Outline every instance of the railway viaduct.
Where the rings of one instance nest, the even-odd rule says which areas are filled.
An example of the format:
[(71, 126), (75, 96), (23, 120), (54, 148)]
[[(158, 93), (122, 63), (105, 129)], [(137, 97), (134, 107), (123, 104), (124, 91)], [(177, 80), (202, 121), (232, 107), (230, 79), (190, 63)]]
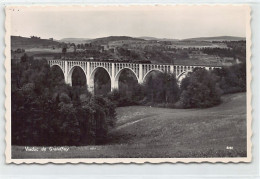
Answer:
[(119, 88), (119, 79), (120, 75), (123, 71), (127, 69), (132, 71), (136, 77), (139, 84), (141, 84), (145, 81), (148, 74), (153, 71), (157, 71), (169, 73), (173, 73), (176, 75), (176, 79), (180, 82), (185, 76), (195, 68), (204, 68), (210, 70), (216, 68), (220, 68), (222, 67), (198, 66), (194, 65), (192, 66), (182, 65), (160, 64), (152, 64), (132, 63), (110, 62), (89, 61), (71, 60), (58, 60), (48, 60), (48, 64), (52, 67), (56, 65), (61, 69), (64, 75), (65, 83), (72, 85), (72, 74), (76, 67), (80, 67), (86, 76), (87, 85), (90, 92), (94, 92), (94, 79), (95, 75), (98, 71), (98, 69), (102, 68), (107, 71), (111, 81), (111, 90)]

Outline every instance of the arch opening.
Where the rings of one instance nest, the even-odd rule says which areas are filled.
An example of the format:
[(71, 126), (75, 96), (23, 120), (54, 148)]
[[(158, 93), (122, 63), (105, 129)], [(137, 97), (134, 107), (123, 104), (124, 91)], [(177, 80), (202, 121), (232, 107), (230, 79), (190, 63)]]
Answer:
[(162, 102), (162, 96), (164, 96), (163, 91), (163, 86), (162, 79), (164, 74), (162, 71), (158, 70), (151, 70), (151, 71), (147, 73), (147, 74), (144, 78), (144, 85), (146, 96), (146, 100), (149, 102), (155, 103), (159, 103)]
[(156, 69), (152, 69), (154, 70), (151, 70), (145, 74), (143, 78), (143, 82), (146, 83), (148, 79), (152, 78), (156, 76), (158, 76), (158, 74), (160, 74), (165, 73), (163, 71)]
[(187, 76), (188, 72), (186, 71), (184, 71), (178, 75), (177, 78), (178, 83), (182, 83), (180, 82)]
[(198, 69), (200, 68), (194, 67), (196, 68), (192, 67), (191, 66), (190, 70), (185, 71), (181, 72), (178, 76), (177, 74), (177, 77), (176, 77), (179, 87), (183, 79), (185, 79), (188, 75), (192, 73)]
[(70, 71), (68, 75), (68, 81), (71, 86), (77, 86), (82, 87), (87, 85), (87, 82), (86, 75), (82, 68), (78, 66), (74, 66), (76, 67), (73, 67)]
[(144, 80), (144, 85), (146, 97), (146, 101), (148, 102), (155, 103), (172, 103), (172, 104), (176, 102), (178, 98), (178, 92), (179, 90), (176, 77), (174, 73), (168, 73), (157, 70), (154, 70), (149, 73)]
[(52, 77), (52, 81), (53, 79), (55, 84), (60, 83), (65, 83), (65, 77), (61, 67), (58, 65), (52, 65), (50, 69)]
[(111, 90), (111, 78), (107, 70), (102, 67), (97, 67), (92, 73), (90, 76), (89, 89), (90, 92), (94, 92), (95, 95), (104, 95), (110, 92)]
[(134, 72), (134, 71), (128, 68), (123, 68), (125, 69), (120, 70), (116, 76), (115, 79), (115, 84), (114, 88), (117, 89), (118, 89), (119, 93), (123, 95), (131, 98), (135, 95), (136, 89), (138, 86), (138, 80), (137, 76)]

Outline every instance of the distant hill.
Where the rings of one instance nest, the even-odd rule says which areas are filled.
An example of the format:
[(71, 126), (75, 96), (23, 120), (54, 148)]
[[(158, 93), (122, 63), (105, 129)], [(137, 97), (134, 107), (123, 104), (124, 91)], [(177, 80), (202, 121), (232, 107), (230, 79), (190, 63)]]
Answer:
[(108, 37), (98, 38), (90, 40), (93, 44), (108, 44), (109, 42), (116, 41), (124, 41), (128, 40), (131, 41), (129, 40), (134, 41), (144, 41), (144, 39), (130, 37), (128, 36), (110, 36)]
[(36, 37), (30, 38), (18, 36), (11, 36), (11, 49), (15, 50), (19, 48), (27, 49), (32, 48), (43, 48), (50, 47), (54, 46), (55, 47), (59, 45), (60, 43), (51, 39), (41, 39)]
[(60, 40), (57, 41), (61, 42), (68, 43), (73, 43), (78, 44), (85, 43), (91, 40), (90, 38), (64, 38)]
[(226, 36), (219, 36), (215, 37), (202, 37), (192, 38), (184, 39), (181, 41), (235, 41), (246, 40), (246, 38), (244, 37), (227, 36)]
[(154, 37), (142, 36), (143, 37), (138, 37), (139, 39), (150, 40), (164, 41), (178, 41), (178, 39), (174, 39), (164, 38), (158, 38)]

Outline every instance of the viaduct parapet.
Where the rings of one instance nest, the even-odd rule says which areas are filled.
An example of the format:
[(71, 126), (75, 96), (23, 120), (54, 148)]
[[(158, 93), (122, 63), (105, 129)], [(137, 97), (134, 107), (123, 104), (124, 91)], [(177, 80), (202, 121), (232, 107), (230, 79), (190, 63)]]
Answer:
[(95, 75), (98, 71), (98, 69), (102, 68), (107, 71), (111, 81), (111, 90), (119, 88), (119, 78), (122, 72), (127, 69), (132, 71), (136, 77), (140, 85), (145, 81), (148, 74), (153, 71), (157, 71), (169, 73), (173, 73), (176, 75), (176, 79), (180, 82), (185, 76), (195, 68), (204, 68), (209, 70), (222, 67), (202, 66), (198, 66), (194, 65), (190, 66), (184, 65), (180, 65), (158, 64), (146, 64), (132, 63), (110, 62), (87, 61), (67, 60), (48, 60), (50, 67), (57, 65), (56, 66), (60, 67), (64, 75), (65, 83), (72, 85), (72, 74), (76, 67), (81, 68), (86, 76), (87, 85), (90, 92), (94, 92), (94, 79)]

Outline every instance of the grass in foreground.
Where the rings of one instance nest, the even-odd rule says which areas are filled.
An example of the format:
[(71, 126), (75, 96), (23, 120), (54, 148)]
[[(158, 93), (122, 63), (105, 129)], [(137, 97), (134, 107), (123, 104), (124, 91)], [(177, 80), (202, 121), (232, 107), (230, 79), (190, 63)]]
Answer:
[(106, 145), (94, 146), (82, 146), (80, 147), (70, 146), (68, 152), (54, 151), (49, 151), (47, 146), (46, 152), (39, 151), (37, 152), (31, 152), (25, 151), (25, 146), (12, 146), (12, 158), (102, 158), (106, 157), (127, 158), (139, 157), (146, 158), (164, 158), (219, 157), (246, 157), (247, 152), (246, 147), (247, 144), (246, 139), (246, 93), (238, 93), (223, 96), (223, 103), (215, 107), (204, 109), (172, 109), (158, 108), (143, 106), (138, 106), (122, 107), (117, 109), (118, 119), (116, 126), (109, 134), (109, 138)]

